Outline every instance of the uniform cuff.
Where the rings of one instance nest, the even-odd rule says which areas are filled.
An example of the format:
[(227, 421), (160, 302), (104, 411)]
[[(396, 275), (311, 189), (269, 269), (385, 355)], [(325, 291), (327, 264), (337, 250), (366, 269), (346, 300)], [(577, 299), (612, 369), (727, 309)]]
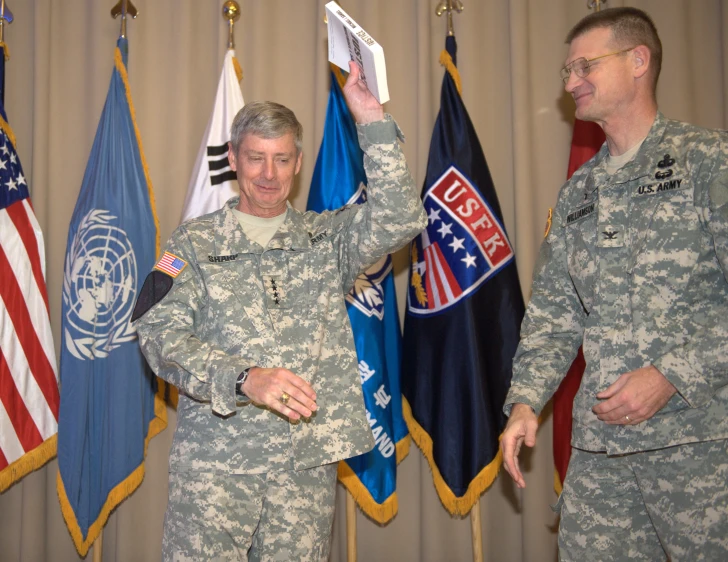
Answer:
[(370, 123), (356, 125), (360, 144), (364, 143), (368, 145), (373, 144), (393, 144), (397, 138), (404, 143), (405, 138), (401, 130), (390, 114), (385, 114), (384, 119)]

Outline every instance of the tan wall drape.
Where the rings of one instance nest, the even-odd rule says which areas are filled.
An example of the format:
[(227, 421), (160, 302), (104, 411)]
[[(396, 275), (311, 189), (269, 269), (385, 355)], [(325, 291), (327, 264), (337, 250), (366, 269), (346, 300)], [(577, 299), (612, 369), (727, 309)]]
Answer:
[[(515, 246), (523, 290), (526, 296), (548, 209), (552, 205), (566, 172), (574, 108), (557, 75), (567, 51), (563, 41), (568, 29), (587, 12), (586, 0), (464, 0), (466, 12), (455, 18), (464, 99), (477, 130), (496, 185), (508, 232)], [(61, 280), (68, 227), (110, 79), (119, 24), (108, 15), (115, 0), (9, 0), (17, 20), (5, 31), (12, 59), (7, 64), (6, 107), (46, 241), (47, 278), (56, 348), (60, 343)], [(156, 196), (163, 241), (178, 223), (191, 170), (210, 111), (225, 50), (227, 29), (220, 15), (222, 0), (134, 0), (141, 16), (128, 24), (130, 85)], [(322, 21), (324, 0), (239, 0), (243, 14), (235, 29), (238, 56), (245, 74), (242, 86), (245, 100), (272, 99), (293, 108), (304, 126), (304, 162), (294, 195), (294, 206), (303, 209), (324, 123), (328, 86), (325, 26)], [(404, 150), (418, 184), (423, 181), (431, 132), (438, 109), (443, 70), (436, 61), (444, 44), (445, 22), (434, 15), (435, 0), (343, 0), (343, 5), (385, 48), (392, 101), (386, 105), (408, 137)], [(664, 42), (664, 66), (657, 97), (665, 115), (714, 128), (728, 128), (728, 0), (609, 0), (609, 6), (634, 5), (652, 14)], [(428, 467), (415, 447), (399, 471), (399, 515), (383, 529), (358, 514), (360, 561), (451, 562), (471, 560), (469, 520), (450, 519), (437, 498)], [(548, 418), (540, 431), (538, 446), (524, 458), (528, 488), (520, 493), (503, 474), (481, 499), (485, 559), (494, 562), (539, 562), (556, 560), (555, 518), (548, 505), (556, 500), (552, 489), (551, 424)], [(69, 562), (78, 558), (61, 516), (55, 490), (55, 460), (0, 495), (0, 561)], [(104, 534), (104, 562), (141, 562), (159, 560), (167, 490), (167, 457), (173, 431), (170, 427), (150, 443), (144, 483), (111, 517)], [(344, 490), (340, 487), (331, 561), (345, 561)], [(400, 258), (397, 281), (402, 309), (406, 275)]]

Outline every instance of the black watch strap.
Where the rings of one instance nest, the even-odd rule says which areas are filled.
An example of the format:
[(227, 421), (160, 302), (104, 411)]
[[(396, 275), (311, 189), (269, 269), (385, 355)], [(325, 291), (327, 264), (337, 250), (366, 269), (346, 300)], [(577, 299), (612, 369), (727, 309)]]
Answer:
[(240, 373), (237, 379), (235, 387), (235, 391), (238, 396), (243, 397), (247, 397), (242, 390), (242, 387), (247, 379), (249, 372), (252, 367), (246, 369)]

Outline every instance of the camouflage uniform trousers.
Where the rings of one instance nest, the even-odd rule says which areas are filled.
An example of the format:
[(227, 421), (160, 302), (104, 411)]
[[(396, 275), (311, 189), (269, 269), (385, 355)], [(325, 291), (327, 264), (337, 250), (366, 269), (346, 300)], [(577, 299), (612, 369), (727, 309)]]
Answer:
[(555, 509), (561, 512), (558, 544), (560, 561), (650, 561), (669, 560), (673, 562), (728, 561), (728, 439), (675, 446), (662, 449), (616, 456), (573, 449), (563, 491)]
[(329, 556), (335, 501), (337, 462), (305, 470), (274, 472), (263, 474), (225, 475), (190, 472), (170, 472), (168, 506), (166, 511), (162, 551), (164, 562), (240, 561), (245, 562), (325, 562)]

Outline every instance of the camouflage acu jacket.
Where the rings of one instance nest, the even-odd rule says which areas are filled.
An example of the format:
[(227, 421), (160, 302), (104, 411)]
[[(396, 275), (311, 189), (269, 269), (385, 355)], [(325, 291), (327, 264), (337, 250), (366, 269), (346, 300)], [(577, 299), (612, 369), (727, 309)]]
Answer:
[[(533, 292), (522, 328), (522, 339), (515, 357), (513, 383), (505, 404), (528, 403), (539, 413), (559, 384), (582, 342), (587, 366), (574, 406), (573, 446), (615, 454), (728, 437), (728, 134), (669, 120), (658, 114), (649, 134), (633, 160), (610, 177), (605, 170), (606, 145), (565, 184), (560, 193), (550, 230), (544, 241), (534, 275)], [(649, 420), (634, 426), (611, 426), (599, 421), (590, 409), (598, 402), (596, 394), (614, 382), (622, 373), (653, 364), (678, 390), (666, 406)]]
[[(158, 375), (181, 389), (176, 432), (170, 458), (170, 470), (216, 471), (226, 473), (257, 473), (291, 468), (304, 469), (361, 454), (373, 448), (373, 438), (366, 418), (355, 350), (344, 299), (359, 273), (415, 236), (426, 225), (426, 215), (396, 138), (399, 132), (390, 116), (385, 121), (357, 127), (368, 181), (368, 202), (325, 213), (302, 213), (289, 206), (287, 218), (265, 249), (247, 239), (231, 209), (237, 205), (238, 198), (231, 199), (221, 210), (183, 224), (173, 234), (165, 250), (187, 263), (175, 278), (171, 290), (137, 321), (140, 344), (149, 364)], [(317, 393), (318, 410), (309, 420), (296, 423), (251, 403), (236, 403), (235, 382), (240, 372), (249, 367), (285, 367), (309, 382)]]

